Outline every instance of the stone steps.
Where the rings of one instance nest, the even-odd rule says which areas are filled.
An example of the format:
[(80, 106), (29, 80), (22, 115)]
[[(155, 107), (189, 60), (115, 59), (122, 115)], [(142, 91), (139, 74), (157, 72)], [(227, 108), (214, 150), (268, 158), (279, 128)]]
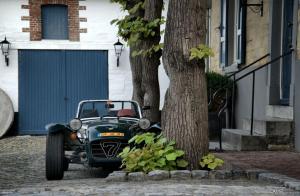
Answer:
[(227, 146), (227, 149), (231, 147), (231, 150), (244, 151), (246, 151), (267, 150), (267, 146), (266, 137), (261, 135), (257, 135), (257, 134), (251, 136), (249, 131), (237, 129), (223, 129), (222, 132), (222, 139), (223, 143)]

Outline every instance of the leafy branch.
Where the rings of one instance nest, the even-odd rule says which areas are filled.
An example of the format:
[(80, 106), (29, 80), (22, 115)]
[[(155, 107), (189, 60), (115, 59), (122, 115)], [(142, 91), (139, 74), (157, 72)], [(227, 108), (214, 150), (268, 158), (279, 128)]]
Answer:
[(214, 56), (213, 50), (207, 46), (203, 44), (200, 44), (198, 47), (190, 49), (190, 60), (197, 59), (199, 60)]

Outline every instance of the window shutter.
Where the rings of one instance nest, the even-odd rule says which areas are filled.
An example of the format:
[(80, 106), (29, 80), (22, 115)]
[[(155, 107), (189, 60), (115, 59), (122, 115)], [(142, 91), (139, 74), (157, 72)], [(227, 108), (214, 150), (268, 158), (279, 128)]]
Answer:
[(236, 41), (236, 60), (238, 64), (244, 64), (245, 62), (246, 43), (246, 7), (244, 6), (242, 6), (242, 0), (237, 0), (237, 21), (236, 30), (237, 34)]
[(221, 12), (220, 16), (221, 16), (220, 31), (220, 67), (224, 67), (227, 66), (227, 30), (227, 0), (221, 0)]
[(64, 5), (43, 5), (42, 8), (42, 38), (45, 39), (52, 39), (67, 40), (69, 36), (68, 33), (68, 7)]

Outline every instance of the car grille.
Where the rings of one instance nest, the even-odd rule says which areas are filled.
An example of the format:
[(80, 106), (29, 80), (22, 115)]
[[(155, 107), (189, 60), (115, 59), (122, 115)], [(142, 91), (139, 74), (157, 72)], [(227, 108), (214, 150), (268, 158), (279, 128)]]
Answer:
[(98, 141), (93, 141), (91, 144), (91, 150), (93, 157), (108, 158), (113, 158), (117, 157), (118, 154), (122, 152), (122, 151), (128, 144), (127, 142), (123, 141), (104, 140), (96, 140)]

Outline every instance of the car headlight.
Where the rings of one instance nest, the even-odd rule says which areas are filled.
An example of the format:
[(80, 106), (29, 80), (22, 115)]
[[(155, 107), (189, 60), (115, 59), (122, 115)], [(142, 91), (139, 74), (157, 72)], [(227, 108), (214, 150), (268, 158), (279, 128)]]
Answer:
[(148, 129), (149, 128), (151, 124), (149, 120), (144, 118), (145, 119), (140, 119), (138, 123), (139, 127), (142, 129)]
[(69, 123), (72, 130), (77, 131), (82, 127), (82, 123), (80, 119), (75, 118), (71, 120), (70, 123)]

